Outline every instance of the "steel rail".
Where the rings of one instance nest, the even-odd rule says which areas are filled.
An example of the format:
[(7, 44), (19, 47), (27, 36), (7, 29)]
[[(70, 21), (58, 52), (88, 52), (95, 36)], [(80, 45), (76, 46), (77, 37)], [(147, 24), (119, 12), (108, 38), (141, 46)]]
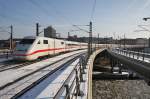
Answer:
[[(71, 56), (66, 56), (68, 57), (65, 57), (50, 64), (40, 68), (30, 73), (18, 78), (12, 82), (10, 82), (2, 86), (0, 86), (0, 91), (6, 87), (11, 85), (12, 84), (13, 84), (25, 78), (26, 77), (31, 75), (41, 70), (42, 69), (47, 68), (45, 67), (49, 67), (49, 66), (54, 64), (67, 58)], [(76, 54), (78, 54), (77, 52)], [(74, 53), (73, 55), (75, 55)]]
[[(75, 72), (75, 70), (79, 64), (79, 62), (78, 62), (73, 69), (67, 78), (64, 82), (60, 89), (55, 95), (53, 98), (54, 99), (59, 99), (62, 94), (63, 93), (65, 89), (65, 85), (67, 85), (69, 81), (69, 79), (70, 81), (72, 77), (74, 72)], [(79, 59), (79, 61), (80, 61), (80, 60)], [(74, 80), (73, 79), (73, 81), (74, 81)]]
[[(0, 91), (18, 82), (23, 80), (23, 79), (28, 78), (30, 76), (34, 75), (35, 73), (40, 72), (42, 70), (50, 66), (50, 65), (53, 65), (59, 62), (59, 61), (62, 61), (65, 60), (70, 57), (70, 56), (65, 57), (48, 65), (38, 69), (36, 71), (34, 71), (17, 79), (15, 81), (9, 83), (1, 87), (0, 87)], [(29, 88), (30, 89), (30, 87), (27, 88), (27, 89), (23, 89), (21, 93), (16, 93), (16, 96), (20, 96), (20, 94), (27, 90)], [(77, 55), (77, 53), (72, 55)], [(35, 84), (36, 82), (32, 83)], [(80, 54), (79, 52), (78, 54)], [(32, 84), (31, 85), (32, 86)], [(25, 90), (23, 91), (23, 90)], [(83, 53), (83, 52), (82, 52)], [(37, 81), (38, 82), (38, 81)], [(15, 96), (14, 96), (15, 97)]]
[[(48, 58), (44, 58), (40, 60), (36, 60), (36, 61), (25, 62), (25, 63), (21, 64), (18, 65), (16, 64), (17, 66), (12, 66), (9, 64), (8, 65), (5, 65), (0, 67), (0, 72), (6, 71), (6, 70), (10, 70), (11, 69), (21, 68), (21, 67), (24, 67), (28, 65), (30, 65), (41, 61), (49, 58), (49, 57)], [(52, 57), (57, 56), (62, 54), (68, 53), (68, 52), (65, 52), (65, 53), (60, 53), (60, 54), (57, 54)], [(5, 66), (6, 68), (3, 68)], [(72, 51), (70, 51), (71, 53)], [(9, 66), (9, 67), (8, 67)], [(2, 68), (2, 69), (1, 69)]]
[[(73, 58), (70, 59), (66, 62), (62, 64), (58, 67), (48, 73), (41, 78), (40, 78), (36, 81), (21, 91), (11, 98), (12, 99), (17, 99), (18, 98), (31, 89), (44, 80), (54, 73), (63, 68), (65, 68), (70, 64), (76, 60), (80, 55), (76, 55), (71, 57), (75, 57), (72, 59)], [(64, 60), (65, 60), (65, 59), (64, 58)]]
[(38, 62), (40, 61), (36, 61), (32, 62), (27, 62), (20, 64), (17, 65), (17, 64), (12, 65), (8, 64), (10, 65), (5, 65), (1, 67), (0, 68), (0, 72), (6, 71), (7, 70), (14, 69), (27, 66), (28, 65), (30, 65)]

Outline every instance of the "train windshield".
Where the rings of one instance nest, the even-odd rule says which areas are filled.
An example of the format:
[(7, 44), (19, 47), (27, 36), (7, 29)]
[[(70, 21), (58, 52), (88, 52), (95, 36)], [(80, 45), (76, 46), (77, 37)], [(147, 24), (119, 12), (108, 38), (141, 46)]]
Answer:
[(18, 43), (21, 44), (31, 44), (36, 40), (34, 39), (23, 39)]

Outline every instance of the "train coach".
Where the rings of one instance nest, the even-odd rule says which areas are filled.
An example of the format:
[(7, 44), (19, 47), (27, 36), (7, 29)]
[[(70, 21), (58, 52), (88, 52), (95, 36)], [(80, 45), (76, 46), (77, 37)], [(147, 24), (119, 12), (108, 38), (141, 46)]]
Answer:
[(25, 60), (34, 60), (38, 58), (43, 56), (57, 54), (62, 52), (71, 51), (82, 49), (86, 49), (87, 47), (87, 43), (83, 43), (70, 41), (63, 40), (50, 38), (42, 37), (35, 37), (27, 36), (29, 37), (24, 37), (16, 46), (16, 48), (14, 52), (14, 59)]

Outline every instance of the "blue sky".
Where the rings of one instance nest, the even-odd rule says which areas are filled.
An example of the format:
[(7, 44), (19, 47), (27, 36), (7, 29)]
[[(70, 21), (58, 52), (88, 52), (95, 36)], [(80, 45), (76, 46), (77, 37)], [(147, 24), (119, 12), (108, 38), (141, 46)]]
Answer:
[[(146, 22), (142, 20), (143, 17), (147, 17), (150, 16), (150, 0), (96, 0), (96, 5), (92, 20), (91, 17), (90, 19), (94, 0), (0, 0), (0, 27), (1, 27), (6, 30), (9, 31), (9, 30), (8, 26), (13, 25), (14, 27), (14, 36), (16, 37), (20, 37), (32, 35), (35, 35), (35, 22), (39, 22), (41, 26), (40, 28), (41, 30), (45, 27), (49, 25), (52, 25), (56, 29), (58, 33), (61, 33), (61, 36), (66, 37), (68, 31), (75, 29), (76, 31), (76, 27), (71, 26), (75, 24), (80, 25), (84, 25), (88, 24), (91, 19), (93, 23), (93, 32), (94, 36), (96, 36), (98, 32), (99, 33), (101, 37), (108, 36), (114, 36), (114, 34), (116, 38), (119, 36), (123, 37), (124, 34), (129, 38), (146, 37), (147, 39), (150, 35), (150, 33), (146, 32), (135, 32), (133, 31), (141, 29), (136, 26), (139, 25), (148, 25), (150, 24), (150, 20)], [(71, 35), (86, 36), (88, 36), (88, 34), (84, 32), (80, 31), (76, 32), (72, 32)], [(4, 39), (9, 37), (9, 34), (6, 32), (0, 32), (0, 39)], [(80, 27), (86, 29), (88, 30), (88, 27)], [(149, 29), (150, 29), (150, 26), (145, 27)]]

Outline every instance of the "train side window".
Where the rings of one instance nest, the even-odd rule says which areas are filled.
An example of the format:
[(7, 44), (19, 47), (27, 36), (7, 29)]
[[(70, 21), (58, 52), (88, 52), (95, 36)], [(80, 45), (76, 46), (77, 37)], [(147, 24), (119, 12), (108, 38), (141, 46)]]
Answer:
[(48, 40), (44, 40), (43, 42), (44, 44), (48, 44)]
[(40, 42), (39, 40), (37, 44), (40, 44)]
[(65, 42), (61, 42), (62, 46), (64, 43)]

